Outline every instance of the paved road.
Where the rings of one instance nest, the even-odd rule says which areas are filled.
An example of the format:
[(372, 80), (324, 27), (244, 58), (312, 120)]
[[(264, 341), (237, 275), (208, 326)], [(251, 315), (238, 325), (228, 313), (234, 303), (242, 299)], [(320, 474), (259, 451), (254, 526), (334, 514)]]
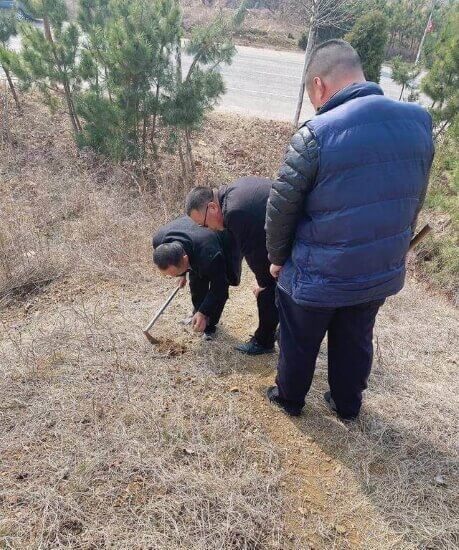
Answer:
[[(257, 116), (262, 118), (291, 121), (295, 111), (302, 71), (304, 58), (303, 53), (279, 51), (249, 47), (238, 46), (237, 53), (231, 66), (222, 68), (227, 90), (219, 105), (218, 110), (235, 112), (245, 115)], [(381, 84), (386, 94), (390, 97), (398, 99), (401, 88), (390, 79), (390, 67), (383, 67), (381, 78)], [(304, 102), (301, 119), (310, 118), (314, 111), (306, 95)]]
[[(217, 109), (222, 111), (233, 112), (248, 116), (254, 116), (269, 119), (291, 121), (294, 115), (301, 76), (304, 56), (299, 52), (288, 52), (242, 46), (238, 46), (236, 55), (232, 64), (221, 69), (226, 85), (227, 93), (223, 96)], [(398, 99), (400, 87), (391, 81), (389, 67), (383, 67), (381, 78), (381, 85), (388, 96)], [(301, 120), (311, 116), (314, 111), (306, 96), (303, 106)], [(9, 45), (16, 50), (20, 48), (20, 40), (16, 36)], [(190, 62), (186, 55), (183, 61), (183, 67), (186, 71)]]

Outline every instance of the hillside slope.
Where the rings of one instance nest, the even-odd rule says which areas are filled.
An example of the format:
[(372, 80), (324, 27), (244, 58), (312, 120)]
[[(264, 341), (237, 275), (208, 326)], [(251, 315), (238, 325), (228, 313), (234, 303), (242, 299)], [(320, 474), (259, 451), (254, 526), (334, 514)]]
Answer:
[[(262, 392), (273, 380), (276, 358), (242, 358), (232, 348), (254, 328), (257, 316), (248, 272), (240, 288), (232, 289), (217, 342), (205, 343), (177, 323), (191, 308), (186, 290), (181, 293), (155, 329), (162, 342), (156, 349), (145, 340), (140, 330), (174, 285), (158, 277), (150, 263), (150, 235), (154, 228), (180, 210), (175, 184), (178, 172), (169, 161), (158, 167), (153, 195), (127, 166), (113, 167), (91, 156), (76, 154), (63, 116), (51, 116), (38, 105), (28, 104), (24, 118), (13, 121), (14, 147), (1, 152), (2, 197), (0, 223), (0, 423), (0, 541), (4, 548), (53, 548), (257, 549), (451, 549), (457, 547), (457, 345), (459, 329), (457, 311), (441, 296), (429, 295), (423, 285), (412, 279), (402, 293), (385, 304), (377, 323), (375, 365), (361, 420), (350, 428), (337, 421), (322, 404), (322, 393), (326, 386), (326, 349), (321, 350), (316, 378), (303, 417), (292, 420), (267, 403)], [(290, 132), (286, 125), (213, 116), (195, 142), (199, 182), (216, 184), (249, 172), (273, 176)]]

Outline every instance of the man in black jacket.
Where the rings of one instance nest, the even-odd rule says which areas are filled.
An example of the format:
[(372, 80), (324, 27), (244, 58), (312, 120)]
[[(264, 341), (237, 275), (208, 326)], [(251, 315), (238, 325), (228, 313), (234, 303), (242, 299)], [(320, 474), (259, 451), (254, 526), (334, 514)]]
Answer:
[(191, 322), (193, 330), (203, 333), (204, 339), (209, 340), (215, 335), (216, 328), (228, 297), (228, 288), (235, 278), (231, 273), (231, 264), (227, 239), (223, 233), (216, 233), (197, 225), (187, 215), (167, 223), (153, 236), (153, 261), (164, 276), (180, 277), (179, 285), (183, 287), (186, 283), (186, 273), (189, 273), (190, 289), (194, 312)]
[(188, 195), (186, 201), (186, 213), (199, 225), (218, 231), (226, 229), (230, 235), (233, 272), (237, 275), (237, 284), (240, 280), (242, 259), (245, 258), (257, 281), (254, 293), (257, 299), (259, 318), (259, 325), (253, 337), (247, 342), (237, 346), (237, 350), (250, 355), (256, 355), (273, 352), (278, 319), (277, 309), (275, 303), (275, 290), (276, 282), (269, 272), (270, 265), (267, 254), (265, 229), (266, 205), (273, 182), (268, 179), (256, 177), (244, 177), (231, 184), (221, 186), (217, 191), (207, 187), (195, 187)]

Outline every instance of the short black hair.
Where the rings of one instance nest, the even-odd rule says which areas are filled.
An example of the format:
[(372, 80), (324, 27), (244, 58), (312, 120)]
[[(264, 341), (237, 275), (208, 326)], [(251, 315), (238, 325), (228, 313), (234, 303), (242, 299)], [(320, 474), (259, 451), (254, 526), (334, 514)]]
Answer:
[(175, 267), (179, 266), (183, 257), (186, 253), (181, 243), (177, 241), (174, 241), (170, 243), (165, 243), (160, 245), (154, 250), (153, 255), (153, 261), (160, 270), (164, 270), (171, 266)]
[(362, 65), (361, 60), (356, 50), (347, 41), (340, 39), (331, 39), (320, 44), (313, 50), (306, 69), (306, 86), (309, 87), (315, 77), (326, 77), (334, 73), (340, 73), (344, 74), (358, 70), (362, 70)]
[(213, 190), (209, 187), (201, 186), (197, 186), (192, 189), (188, 194), (185, 201), (185, 206), (186, 214), (189, 216), (193, 210), (199, 211), (205, 208), (209, 202), (210, 202), (214, 199)]

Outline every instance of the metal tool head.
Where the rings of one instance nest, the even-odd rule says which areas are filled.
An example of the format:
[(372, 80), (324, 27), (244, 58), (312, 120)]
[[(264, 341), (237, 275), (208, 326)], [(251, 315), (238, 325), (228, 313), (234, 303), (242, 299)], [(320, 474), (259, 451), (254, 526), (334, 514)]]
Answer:
[(160, 341), (156, 338), (151, 335), (148, 331), (144, 330), (143, 332), (148, 341), (153, 345), (155, 345), (159, 344)]

